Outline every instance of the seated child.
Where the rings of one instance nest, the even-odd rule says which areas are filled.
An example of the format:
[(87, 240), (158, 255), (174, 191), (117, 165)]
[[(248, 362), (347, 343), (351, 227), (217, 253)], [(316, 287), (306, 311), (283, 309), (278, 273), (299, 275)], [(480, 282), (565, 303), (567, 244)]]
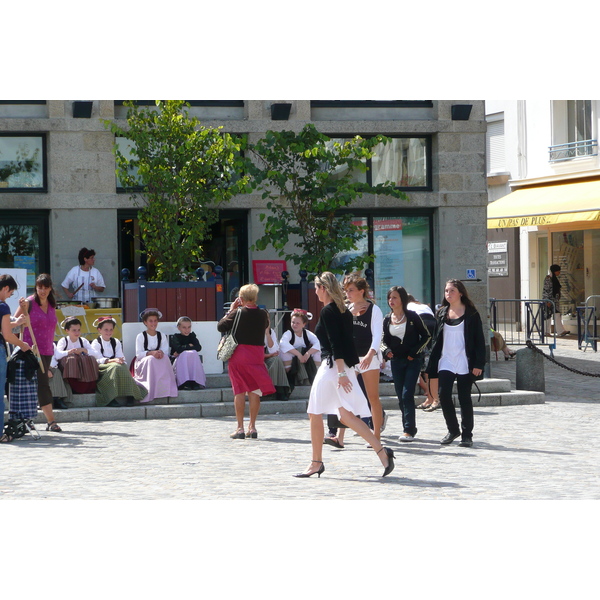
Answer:
[(171, 335), (170, 338), (170, 351), (173, 358), (173, 368), (175, 373), (177, 384), (179, 390), (197, 390), (204, 389), (206, 384), (206, 376), (198, 353), (202, 348), (196, 336), (192, 331), (192, 322), (189, 317), (183, 316), (177, 320), (177, 327), (180, 333)]
[(60, 324), (67, 334), (67, 336), (59, 340), (55, 346), (53, 361), (57, 362), (64, 380), (68, 383), (75, 394), (91, 393), (95, 391), (99, 372), (95, 353), (87, 339), (81, 337), (81, 321), (75, 317), (68, 317)]
[(91, 346), (98, 356), (99, 370), (99, 378), (96, 391), (96, 406), (121, 406), (116, 400), (117, 397), (127, 397), (127, 406), (132, 406), (135, 401), (141, 401), (148, 393), (146, 389), (135, 382), (125, 362), (125, 358), (120, 341), (112, 336), (117, 321), (109, 316), (95, 319), (93, 326), (97, 328), (99, 336), (91, 342)]
[(265, 337), (264, 358), (267, 369), (276, 389), (276, 400), (288, 400), (290, 393), (289, 384), (285, 368), (280, 356), (280, 350), (275, 331), (269, 326), (265, 333)]
[[(291, 314), (291, 329), (284, 333), (280, 341), (280, 355), (287, 372), (292, 389), (296, 385), (310, 385), (321, 362), (321, 348), (319, 340), (314, 333), (305, 328), (309, 320), (309, 313), (301, 309), (294, 309)], [(310, 375), (307, 371), (306, 364), (312, 359), (315, 365), (310, 365)]]
[(172, 397), (177, 397), (178, 393), (176, 380), (168, 354), (169, 348), (168, 337), (157, 330), (158, 323), (162, 315), (158, 309), (148, 308), (141, 313), (140, 317), (147, 329), (136, 336), (136, 354), (134, 364), (134, 380), (149, 392), (142, 402), (152, 402), (155, 398)]

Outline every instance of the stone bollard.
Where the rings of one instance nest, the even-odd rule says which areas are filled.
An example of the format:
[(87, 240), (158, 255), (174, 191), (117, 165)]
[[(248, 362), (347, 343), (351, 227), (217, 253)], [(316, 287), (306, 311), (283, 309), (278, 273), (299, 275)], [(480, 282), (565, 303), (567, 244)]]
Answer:
[(545, 392), (544, 357), (540, 354), (530, 348), (524, 348), (516, 351), (516, 390), (523, 390)]

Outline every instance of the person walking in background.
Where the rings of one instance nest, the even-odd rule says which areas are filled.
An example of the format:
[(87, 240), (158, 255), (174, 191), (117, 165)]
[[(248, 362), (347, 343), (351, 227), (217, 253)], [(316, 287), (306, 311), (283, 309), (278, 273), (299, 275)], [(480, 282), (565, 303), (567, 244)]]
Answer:
[(306, 470), (294, 476), (301, 478), (308, 478), (315, 474), (319, 477), (325, 471), (322, 456), (324, 433), (323, 414), (336, 414), (342, 423), (355, 431), (375, 450), (384, 468), (383, 477), (387, 476), (394, 468), (394, 453), (390, 448), (385, 448), (363, 420), (357, 416), (366, 417), (370, 415), (366, 397), (359, 387), (354, 366), (360, 362), (353, 342), (353, 326), (352, 315), (346, 308), (342, 289), (334, 275), (328, 271), (315, 278), (315, 292), (323, 307), (315, 331), (321, 345), (322, 361), (312, 386), (307, 410), (310, 422), (312, 453), (312, 460)]
[[(240, 288), (238, 298), (233, 302), (229, 311), (217, 324), (218, 332), (225, 333), (232, 330), (237, 311), (241, 311), (234, 337), (238, 344), (228, 362), (228, 370), (234, 396), (234, 405), (238, 429), (229, 436), (233, 439), (258, 438), (256, 422), (260, 408), (260, 398), (276, 392), (264, 361), (264, 349), (265, 333), (269, 327), (268, 313), (256, 305), (259, 289), (256, 284), (246, 284)], [(244, 429), (244, 414), (246, 393), (249, 401), (249, 425), (246, 433)]]
[[(464, 285), (460, 280), (452, 279), (446, 282), (442, 305), (437, 314), (437, 323), (432, 350), (427, 371), (430, 376), (438, 375), (440, 400), (448, 432), (440, 443), (444, 445), (451, 444), (456, 438), (461, 437), (460, 447), (472, 447), (472, 442), (474, 422), (471, 389), (473, 381), (482, 375), (485, 364), (485, 340), (481, 318), (470, 298)], [(458, 395), (461, 411), (461, 425), (459, 425), (452, 399), (452, 387), (456, 379)]]
[(562, 316), (560, 310), (561, 284), (558, 278), (561, 272), (560, 266), (556, 264), (550, 265), (550, 274), (545, 277), (543, 288), (542, 299), (548, 301), (545, 307), (546, 331), (546, 335), (550, 334), (551, 319), (554, 318), (554, 332), (557, 337), (563, 337), (569, 334), (562, 322)]
[[(41, 359), (43, 370), (39, 370), (37, 374), (37, 394), (39, 405), (48, 423), (47, 430), (61, 432), (61, 428), (56, 422), (53, 410), (53, 398), (49, 383), (49, 369), (54, 353), (54, 339), (57, 322), (55, 307), (56, 302), (53, 290), (53, 284), (50, 274), (39, 274), (36, 280), (34, 294), (26, 299), (20, 299), (19, 308), (15, 314), (16, 318), (25, 313), (29, 314), (29, 320)], [(29, 329), (25, 327), (22, 339), (31, 346), (33, 343)], [(61, 409), (69, 408), (61, 402), (55, 406)]]
[(31, 350), (30, 345), (19, 339), (12, 331), (13, 328), (25, 323), (26, 319), (22, 314), (18, 319), (12, 320), (9, 307), (5, 301), (12, 296), (17, 287), (17, 283), (11, 275), (0, 275), (0, 318), (1, 322), (0, 345), (0, 443), (6, 443), (11, 442), (13, 438), (8, 434), (4, 434), (4, 394), (6, 382), (7, 370), (7, 343), (17, 346), (23, 353)]
[(418, 383), (419, 387), (426, 393), (426, 401), (415, 407), (429, 412), (433, 412), (441, 407), (439, 400), (438, 387), (438, 382), (437, 378), (431, 378), (427, 375), (426, 370), (428, 363), (431, 350), (431, 345), (436, 324), (435, 315), (433, 311), (428, 305), (416, 300), (410, 293), (406, 296), (408, 301), (407, 308), (419, 314), (429, 333), (431, 338), (423, 352), (423, 359), (421, 367), (421, 372)]
[(403, 433), (399, 439), (404, 442), (412, 442), (417, 432), (414, 396), (416, 385), (420, 375), (422, 362), (422, 353), (430, 339), (429, 333), (420, 316), (415, 312), (407, 309), (408, 301), (406, 290), (400, 286), (392, 286), (388, 292), (387, 297), (391, 312), (384, 318), (382, 352), (385, 359), (391, 361), (391, 369), (396, 393), (402, 414), (403, 426)]

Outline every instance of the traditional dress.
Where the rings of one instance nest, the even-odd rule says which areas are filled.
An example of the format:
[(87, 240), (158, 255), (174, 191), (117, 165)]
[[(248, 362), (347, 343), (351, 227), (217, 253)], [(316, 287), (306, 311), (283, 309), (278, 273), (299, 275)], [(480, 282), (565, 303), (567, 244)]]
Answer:
[(37, 415), (37, 406), (38, 402), (37, 387), (37, 373), (39, 369), (37, 358), (31, 351), (24, 352), (16, 348), (7, 365), (7, 380), (9, 384), (9, 419), (34, 419)]
[[(150, 402), (157, 398), (178, 396), (177, 384), (171, 363), (168, 357), (169, 345), (167, 336), (158, 331), (156, 335), (152, 336), (146, 331), (136, 335), (136, 353), (134, 371), (134, 378), (137, 383), (145, 388), (148, 392), (147, 396), (141, 402)], [(161, 349), (165, 355), (160, 360), (146, 352)]]
[(173, 369), (175, 373), (178, 388), (186, 384), (196, 384), (197, 389), (203, 389), (206, 384), (206, 376), (198, 353), (202, 348), (194, 332), (192, 332), (187, 336), (180, 333), (171, 335), (170, 338), (170, 350), (171, 356), (176, 353), (179, 355), (173, 359)]
[(147, 389), (136, 383), (125, 363), (107, 362), (115, 357), (125, 359), (121, 343), (118, 339), (111, 337), (109, 341), (104, 341), (100, 335), (90, 343), (92, 348), (99, 356), (98, 360), (99, 377), (96, 388), (96, 406), (105, 406), (118, 397), (131, 397), (135, 400), (140, 401), (147, 396)]
[[(280, 355), (268, 358), (265, 358), (265, 364), (267, 367), (268, 372), (276, 388), (289, 388), (289, 384), (286, 371), (280, 356)], [(272, 354), (280, 351), (280, 350), (275, 331), (270, 328), (270, 337), (273, 343), (272, 347), (268, 347), (267, 336), (265, 334), (265, 346), (264, 350), (265, 354)], [(277, 393), (280, 394), (285, 392), (278, 390)]]
[[(80, 337), (74, 342), (69, 339), (69, 337), (64, 337), (57, 342), (54, 354), (54, 359), (58, 364), (63, 376), (63, 379), (68, 383), (75, 394), (82, 394), (94, 392), (99, 374), (96, 351), (95, 353), (87, 339)], [(78, 354), (69, 354), (69, 350), (82, 347), (86, 353)]]

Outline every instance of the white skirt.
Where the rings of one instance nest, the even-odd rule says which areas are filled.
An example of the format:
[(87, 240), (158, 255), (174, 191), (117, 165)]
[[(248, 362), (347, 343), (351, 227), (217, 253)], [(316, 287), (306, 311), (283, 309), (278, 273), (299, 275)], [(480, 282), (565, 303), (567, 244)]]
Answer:
[(369, 367), (366, 369), (361, 369), (359, 366), (363, 359), (364, 360), (365, 356), (359, 357), (359, 363), (354, 367), (357, 372), (362, 373), (373, 370), (380, 371), (381, 366), (381, 362), (378, 354), (375, 354), (372, 358)]
[(355, 370), (346, 365), (345, 370), (352, 385), (351, 391), (347, 393), (342, 388), (338, 388), (338, 371), (335, 365), (330, 369), (326, 360), (321, 363), (311, 388), (307, 413), (312, 414), (334, 414), (340, 417), (339, 407), (344, 408), (353, 414), (362, 418), (371, 416), (367, 400), (358, 383)]

